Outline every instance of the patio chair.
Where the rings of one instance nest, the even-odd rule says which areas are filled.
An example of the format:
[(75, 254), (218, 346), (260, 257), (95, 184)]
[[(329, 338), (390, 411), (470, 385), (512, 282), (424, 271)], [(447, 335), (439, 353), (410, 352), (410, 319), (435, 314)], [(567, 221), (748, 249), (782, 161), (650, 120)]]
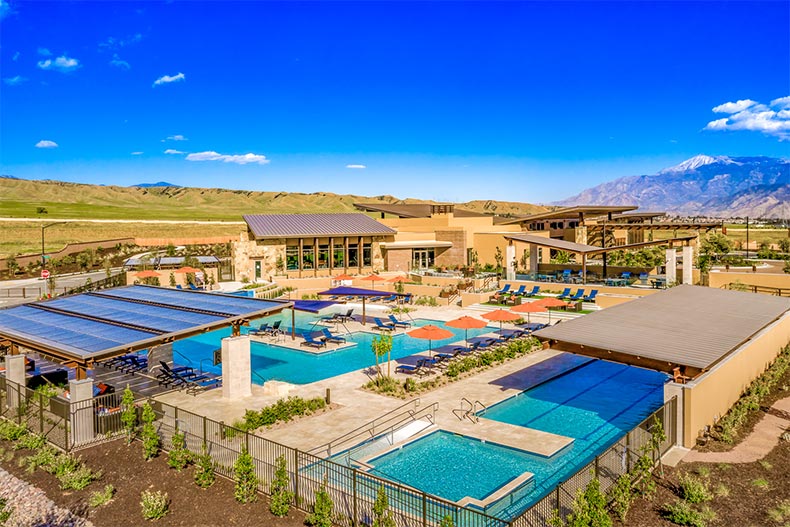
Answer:
[(176, 289), (181, 290), (183, 290), (183, 287), (179, 284), (177, 284), (176, 287)]
[(198, 381), (192, 380), (186, 380), (185, 386), (187, 393), (191, 395), (195, 395), (210, 388), (218, 387), (221, 386), (222, 381), (221, 377), (211, 377), (206, 379)]
[(581, 288), (572, 296), (568, 297), (569, 302), (570, 301), (576, 301), (580, 299), (584, 296), (585, 292), (585, 290)]
[(131, 355), (127, 360), (117, 366), (116, 365), (116, 369), (122, 371), (126, 373), (132, 373), (146, 369), (148, 365), (148, 361), (147, 358), (136, 355)]
[(540, 286), (533, 286), (532, 290), (524, 293), (523, 296), (526, 297), (533, 297), (540, 293)]
[(250, 329), (248, 332), (249, 335), (259, 336), (264, 335), (266, 335), (268, 330), (270, 329), (270, 327), (268, 323), (263, 323), (265, 324), (261, 324), (258, 328)]
[(639, 280), (641, 285), (647, 285), (648, 277), (649, 279), (649, 274), (644, 272), (643, 272), (639, 274)]
[(522, 284), (522, 285), (519, 286), (519, 289), (512, 293), (515, 296), (521, 296), (525, 294), (525, 292), (526, 286)]
[(411, 323), (407, 321), (402, 321), (397, 319), (394, 315), (390, 314), (388, 317), (391, 323), (396, 327), (400, 327), (404, 328), (411, 327)]
[(396, 367), (395, 370), (396, 373), (403, 373), (411, 375), (423, 376), (432, 373), (426, 369), (422, 361), (418, 361), (416, 365), (401, 364)]
[(570, 297), (571, 295), (571, 288), (565, 288), (563, 291), (557, 298), (562, 299), (566, 299)]
[(195, 291), (203, 290), (203, 288), (199, 288), (192, 283), (191, 282), (187, 284), (190, 290)]
[(398, 295), (394, 294), (392, 295), (391, 295), (382, 299), (382, 303), (389, 303), (396, 302), (398, 299)]
[(282, 323), (282, 320), (278, 320), (274, 322), (272, 326), (266, 328), (264, 332), (264, 334), (271, 336), (275, 336), (282, 333), (282, 330), (280, 330), (280, 327)]
[(403, 298), (402, 304), (411, 304), (413, 300), (413, 295), (412, 293), (407, 293)]
[(563, 270), (561, 275), (558, 277), (561, 281), (565, 283), (569, 283), (571, 280), (571, 276), (572, 272), (571, 269), (566, 269), (564, 270)]
[(324, 328), (320, 331), (323, 336), (325, 342), (335, 343), (339, 344), (347, 342), (345, 338), (332, 334), (329, 329)]
[(311, 333), (305, 332), (303, 335), (304, 341), (299, 345), (303, 346), (307, 346), (315, 348), (322, 348), (326, 346), (326, 342), (319, 341), (314, 339)]
[(631, 278), (631, 272), (622, 272), (620, 276), (620, 278), (626, 280), (630, 280)]
[[(169, 364), (164, 361), (160, 361), (161, 369), (157, 375), (157, 379), (166, 386), (171, 384), (176, 385), (180, 385), (185, 384), (188, 379), (198, 379), (201, 375), (196, 374), (193, 368), (189, 367), (170, 367)], [(207, 377), (203, 376), (202, 380)]]
[(395, 326), (391, 323), (387, 324), (383, 322), (380, 318), (374, 318), (375, 327), (374, 325), (372, 329), (376, 329), (380, 331), (391, 331), (395, 330)]
[(498, 290), (496, 294), (501, 295), (509, 293), (511, 286), (508, 282), (499, 292)]
[(583, 297), (583, 301), (586, 302), (590, 302), (594, 303), (596, 297), (598, 293), (598, 290), (594, 289), (592, 290), (591, 290), (590, 294)]

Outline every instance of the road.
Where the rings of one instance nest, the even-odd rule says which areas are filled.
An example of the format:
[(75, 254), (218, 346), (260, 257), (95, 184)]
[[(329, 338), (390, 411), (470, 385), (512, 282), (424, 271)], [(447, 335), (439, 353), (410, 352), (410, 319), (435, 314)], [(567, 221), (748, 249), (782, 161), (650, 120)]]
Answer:
[[(0, 281), (0, 308), (13, 306), (36, 300), (46, 292), (46, 281), (40, 278), (22, 279)], [(89, 278), (94, 282), (104, 279), (107, 275), (104, 270), (85, 273), (59, 275), (56, 279), (56, 290), (62, 293), (64, 289), (69, 289), (83, 285)], [(121, 268), (115, 268), (111, 270), (113, 276), (121, 273)]]

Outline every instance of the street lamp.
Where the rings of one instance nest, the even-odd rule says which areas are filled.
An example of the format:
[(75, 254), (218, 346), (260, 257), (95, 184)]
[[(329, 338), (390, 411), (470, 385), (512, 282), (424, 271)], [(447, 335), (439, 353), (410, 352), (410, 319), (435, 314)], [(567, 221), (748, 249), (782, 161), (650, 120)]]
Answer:
[(61, 222), (56, 222), (41, 226), (41, 255), (42, 271), (46, 266), (45, 256), (44, 233), (45, 229), (53, 226), (65, 223), (67, 223), (63, 221), (59, 221)]

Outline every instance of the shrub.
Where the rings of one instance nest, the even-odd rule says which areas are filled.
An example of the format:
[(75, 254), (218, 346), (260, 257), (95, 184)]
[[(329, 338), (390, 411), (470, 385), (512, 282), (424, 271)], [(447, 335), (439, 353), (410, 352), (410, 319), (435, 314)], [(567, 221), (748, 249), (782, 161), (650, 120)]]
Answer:
[(388, 506), (388, 500), (383, 483), (378, 490), (376, 499), (373, 507), (374, 519), (372, 527), (396, 527), (396, 523)]
[(214, 472), (213, 461), (207, 451), (206, 445), (202, 444), (201, 453), (196, 458), (196, 467), (194, 477), (195, 482), (199, 487), (204, 489), (210, 487), (214, 482), (216, 477)]
[(305, 524), (316, 527), (332, 527), (332, 521), (333, 503), (326, 489), (326, 482), (324, 482), (315, 494), (315, 502), (313, 506), (313, 512), (306, 517)]
[(282, 517), (288, 514), (294, 495), (289, 489), (289, 478), (287, 470), (285, 457), (282, 455), (276, 459), (275, 465), (276, 467), (274, 477), (270, 489), (271, 496), (270, 501), (270, 511), (274, 516)]
[(44, 436), (32, 433), (28, 433), (21, 436), (14, 446), (14, 450), (24, 449), (37, 451), (43, 448), (46, 444), (46, 440)]
[(452, 518), (453, 517), (448, 514), (447, 513), (442, 519), (439, 525), (439, 527), (454, 527), (454, 523)]
[(9, 441), (16, 441), (18, 440), (28, 433), (26, 426), (21, 424), (17, 424), (10, 421), (0, 420), (0, 438)]
[(101, 476), (101, 472), (94, 472), (80, 461), (78, 461), (77, 467), (73, 470), (68, 471), (58, 476), (61, 490), (82, 490), (95, 480), (99, 479)]
[(7, 507), (7, 502), (4, 498), (0, 498), (0, 525), (4, 525), (11, 516), (13, 509)]
[(292, 396), (287, 398), (278, 400), (276, 403), (262, 408), (260, 411), (248, 410), (245, 413), (243, 422), (238, 424), (238, 428), (245, 431), (251, 431), (263, 426), (272, 425), (279, 421), (290, 421), (293, 417), (309, 414), (326, 407), (326, 402), (324, 398), (318, 397), (307, 400), (300, 397)]
[(690, 503), (694, 504), (709, 501), (713, 498), (708, 482), (691, 474), (687, 473), (680, 476), (679, 481), (680, 496)]
[(610, 490), (609, 495), (611, 502), (611, 508), (621, 522), (625, 522), (629, 510), (633, 499), (633, 490), (630, 475), (626, 473), (620, 476)]
[(708, 522), (715, 519), (715, 514), (707, 507), (700, 510), (693, 508), (691, 504), (684, 500), (677, 500), (671, 504), (665, 504), (662, 509), (662, 515), (668, 520), (678, 525), (694, 527), (705, 527)]
[(234, 465), (234, 470), (235, 488), (234, 493), (235, 499), (241, 503), (249, 503), (257, 500), (257, 493), (258, 479), (255, 473), (253, 459), (244, 446)]
[(113, 485), (109, 484), (104, 487), (103, 491), (96, 491), (91, 494), (89, 498), (89, 506), (96, 508), (106, 504), (111, 500), (114, 495), (115, 491)]
[(764, 489), (768, 489), (769, 487), (769, 482), (764, 478), (759, 478), (752, 481), (752, 485), (759, 488)]
[(40, 468), (48, 472), (52, 472), (51, 467), (53, 467), (58, 453), (54, 448), (48, 445), (47, 444), (31, 455), (21, 459), (19, 465), (24, 467), (27, 472), (31, 473)]
[(777, 523), (782, 523), (790, 520), (790, 500), (782, 500), (776, 507), (772, 509), (768, 510), (768, 515), (771, 520)]
[(123, 392), (121, 404), (122, 410), (121, 419), (127, 439), (127, 443), (130, 444), (134, 438), (137, 426), (137, 410), (134, 404), (134, 395), (128, 385)]
[(169, 500), (167, 492), (157, 491), (155, 492), (146, 490), (141, 493), (141, 508), (143, 518), (147, 520), (154, 520), (162, 518), (168, 513), (169, 505)]
[(141, 434), (143, 447), (143, 456), (145, 460), (149, 461), (157, 456), (160, 450), (161, 442), (158, 434), (153, 423), (156, 417), (152, 407), (147, 401), (143, 405), (142, 419), (143, 423)]
[(180, 471), (186, 467), (191, 461), (191, 453), (186, 449), (185, 434), (177, 429), (172, 438), (172, 448), (168, 454), (168, 465), (178, 471)]

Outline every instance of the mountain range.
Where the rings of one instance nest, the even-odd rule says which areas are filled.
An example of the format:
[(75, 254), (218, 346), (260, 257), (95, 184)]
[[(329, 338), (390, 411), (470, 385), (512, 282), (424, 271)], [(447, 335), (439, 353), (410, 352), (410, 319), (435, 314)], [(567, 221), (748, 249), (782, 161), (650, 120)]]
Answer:
[(790, 160), (770, 157), (735, 157), (698, 155), (679, 164), (662, 170), (655, 174), (624, 177), (589, 188), (570, 198), (554, 203), (561, 206), (584, 205), (638, 205), (641, 210), (661, 211), (680, 216), (702, 216), (727, 218), (748, 216), (758, 218), (790, 218)]

